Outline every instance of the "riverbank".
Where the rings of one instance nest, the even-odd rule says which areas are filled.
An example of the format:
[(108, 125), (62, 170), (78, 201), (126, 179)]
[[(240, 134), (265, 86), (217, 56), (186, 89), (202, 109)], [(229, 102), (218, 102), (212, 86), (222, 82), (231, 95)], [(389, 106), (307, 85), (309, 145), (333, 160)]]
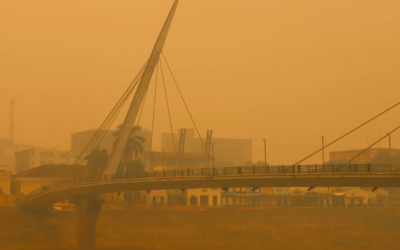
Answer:
[[(267, 248), (274, 249), (339, 249), (343, 250), (374, 249), (396, 250), (400, 248), (400, 241), (398, 237), (400, 230), (400, 209), (396, 208), (280, 208), (258, 209), (187, 209), (159, 208), (145, 209), (141, 208), (133, 209), (110, 209), (101, 211), (97, 226), (97, 239), (98, 249), (107, 250), (138, 249), (183, 249), (197, 250), (204, 249), (263, 249)], [(0, 211), (0, 249), (9, 250), (22, 249), (26, 250), (41, 249), (57, 250), (66, 249), (75, 249), (75, 230), (76, 220), (75, 211), (53, 211), (44, 223), (50, 226), (37, 230), (30, 228), (30, 220), (20, 212), (9, 207)]]

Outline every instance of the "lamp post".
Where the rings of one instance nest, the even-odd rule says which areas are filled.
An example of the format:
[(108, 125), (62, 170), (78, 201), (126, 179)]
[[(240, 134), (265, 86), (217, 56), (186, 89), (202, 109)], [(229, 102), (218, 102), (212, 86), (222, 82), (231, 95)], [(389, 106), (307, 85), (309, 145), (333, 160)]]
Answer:
[(324, 136), (322, 136), (322, 165), (324, 165)]
[(162, 153), (163, 167), (163, 171), (165, 171), (165, 155), (164, 148), (162, 148)]
[(389, 147), (389, 168), (391, 171), (391, 156), (392, 158), (391, 149), (391, 133), (388, 133)]
[(262, 139), (264, 142), (264, 156), (265, 160), (264, 158), (265, 162), (265, 167), (267, 167), (267, 163), (266, 148), (266, 139)]

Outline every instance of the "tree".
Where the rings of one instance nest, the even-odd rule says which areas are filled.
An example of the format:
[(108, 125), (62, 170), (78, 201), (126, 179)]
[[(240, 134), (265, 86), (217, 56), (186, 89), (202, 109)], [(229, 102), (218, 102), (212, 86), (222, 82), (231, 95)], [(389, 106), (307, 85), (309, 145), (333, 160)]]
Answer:
[(144, 165), (140, 159), (135, 159), (137, 160), (133, 160), (129, 161), (127, 165), (126, 166), (125, 174), (128, 176), (132, 176), (138, 172), (143, 172), (145, 170), (145, 166)]
[(102, 174), (105, 168), (108, 161), (109, 154), (107, 153), (107, 149), (101, 149), (98, 147), (94, 148), (93, 148), (90, 154), (86, 155), (84, 159), (87, 161), (87, 167), (90, 175), (98, 175)]
[[(145, 142), (145, 138), (136, 134), (142, 129), (138, 124), (132, 128), (129, 137), (124, 149), (123, 155), (123, 159), (119, 164), (117, 172), (120, 173), (124, 173), (130, 174), (133, 172), (139, 172), (144, 170), (144, 166), (141, 160), (138, 158), (140, 154), (143, 154), (143, 143)], [(117, 131), (114, 132), (114, 135), (116, 138), (114, 142), (114, 146), (115, 146), (121, 131), (123, 125), (122, 124), (117, 127)]]
[[(138, 158), (139, 154), (143, 154), (143, 145), (141, 145), (145, 142), (145, 138), (141, 136), (137, 135), (137, 133), (141, 130), (141, 126), (137, 125), (132, 128), (132, 129), (124, 150), (124, 158), (132, 160), (133, 156), (136, 156), (133, 158)], [(117, 127), (117, 131), (114, 132), (114, 137), (116, 137), (116, 139), (114, 142), (114, 146), (115, 146), (122, 128), (123, 124), (122, 124)]]

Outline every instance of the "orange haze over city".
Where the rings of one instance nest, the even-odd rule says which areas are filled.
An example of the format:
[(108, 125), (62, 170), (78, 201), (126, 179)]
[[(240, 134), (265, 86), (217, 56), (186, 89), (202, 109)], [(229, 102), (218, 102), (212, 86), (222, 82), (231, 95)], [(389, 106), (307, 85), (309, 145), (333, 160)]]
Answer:
[[(400, 0), (379, 1), (365, 0), (344, 1), (296, 0), (273, 1), (267, 0), (207, 0), (197, 1), (181, 0), (163, 50), (203, 138), (207, 129), (212, 129), (215, 137), (253, 139), (253, 162), (262, 161), (264, 151), (262, 139), (267, 141), (267, 159), (270, 164), (291, 164), (321, 147), (321, 135), (328, 143), (398, 102), (400, 98)], [(0, 118), (0, 138), (8, 138), (10, 99), (15, 98), (15, 143), (69, 150), (71, 133), (98, 127), (148, 58), (172, 4), (173, 0), (119, 1), (82, 1), (58, 0), (14, 1), (0, 1)], [(365, 148), (400, 124), (400, 106), (326, 150), (326, 160), (329, 151)], [(194, 127), (165, 66), (164, 70), (174, 130)], [(160, 151), (160, 134), (170, 130), (163, 89), (158, 85), (154, 149)], [(154, 84), (153, 76), (140, 124), (146, 128), (151, 129)], [(400, 130), (392, 134), (392, 148), (400, 148)], [(321, 155), (318, 154), (304, 163), (321, 163)], [(125, 107), (112, 128), (121, 123), (127, 110)], [(376, 146), (387, 147), (388, 143), (386, 139)]]

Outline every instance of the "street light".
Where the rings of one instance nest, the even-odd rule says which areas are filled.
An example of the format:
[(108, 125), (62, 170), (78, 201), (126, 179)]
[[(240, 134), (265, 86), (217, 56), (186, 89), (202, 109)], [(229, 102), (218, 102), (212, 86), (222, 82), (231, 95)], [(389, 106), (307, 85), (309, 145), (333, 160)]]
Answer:
[(391, 149), (391, 133), (386, 134), (388, 135), (389, 145), (389, 168), (391, 171), (391, 156), (392, 158)]
[(267, 163), (266, 150), (266, 139), (260, 139), (264, 141), (264, 153), (265, 163), (265, 167), (267, 167)]
[(322, 136), (322, 165), (324, 165), (324, 136)]
[(165, 171), (165, 155), (164, 148), (162, 148), (162, 157), (163, 167), (163, 171)]

